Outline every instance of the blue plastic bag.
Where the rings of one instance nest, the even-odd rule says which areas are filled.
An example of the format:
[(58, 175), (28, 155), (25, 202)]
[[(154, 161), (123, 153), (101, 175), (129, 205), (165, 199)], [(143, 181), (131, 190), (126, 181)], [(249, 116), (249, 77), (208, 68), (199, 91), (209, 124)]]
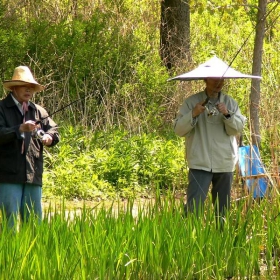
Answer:
[[(249, 190), (252, 194), (254, 198), (260, 198), (264, 197), (267, 191), (268, 185), (268, 178), (265, 174), (266, 172), (260, 158), (260, 154), (257, 146), (254, 145), (250, 146), (245, 146), (239, 147), (239, 167), (241, 176), (245, 178), (245, 182)], [(246, 178), (246, 177), (252, 176), (251, 178)], [(261, 175), (259, 176), (254, 176), (251, 175)]]

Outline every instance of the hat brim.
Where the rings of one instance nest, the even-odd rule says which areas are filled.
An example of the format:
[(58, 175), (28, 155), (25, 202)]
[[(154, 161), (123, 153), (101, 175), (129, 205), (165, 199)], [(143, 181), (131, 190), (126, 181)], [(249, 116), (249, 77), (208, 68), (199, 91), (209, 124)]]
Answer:
[(239, 79), (246, 78), (257, 79), (261, 79), (261, 76), (250, 75), (244, 74), (232, 68), (224, 62), (215, 56), (214, 57), (210, 59), (204, 63), (200, 65), (195, 69), (189, 72), (180, 75), (173, 78), (168, 79), (168, 81), (175, 80), (189, 81), (196, 80), (203, 80), (209, 78), (232, 79)]
[(12, 87), (17, 86), (24, 86), (30, 84), (34, 86), (35, 92), (40, 92), (44, 90), (44, 86), (40, 85), (41, 84), (26, 82), (18, 80), (7, 80), (3, 82), (3, 84), (4, 88), (8, 90), (12, 90)]

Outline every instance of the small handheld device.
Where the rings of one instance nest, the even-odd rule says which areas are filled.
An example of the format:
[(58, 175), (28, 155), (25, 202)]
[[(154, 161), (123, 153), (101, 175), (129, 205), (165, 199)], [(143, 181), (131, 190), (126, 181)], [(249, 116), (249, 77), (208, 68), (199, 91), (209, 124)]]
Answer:
[(33, 137), (37, 139), (42, 139), (45, 133), (42, 129), (36, 129), (34, 132)]

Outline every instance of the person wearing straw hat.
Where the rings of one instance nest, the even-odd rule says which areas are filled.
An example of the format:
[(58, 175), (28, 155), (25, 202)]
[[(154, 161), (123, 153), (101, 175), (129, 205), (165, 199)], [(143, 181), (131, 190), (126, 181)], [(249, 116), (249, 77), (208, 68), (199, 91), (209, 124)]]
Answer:
[(7, 220), (10, 227), (13, 227), (18, 214), (23, 222), (27, 221), (32, 212), (40, 221), (42, 217), (42, 208), (41, 204), (42, 190), (43, 160), (43, 146), (55, 146), (59, 141), (59, 135), (56, 124), (48, 115), (47, 111), (42, 107), (30, 101), (34, 93), (44, 91), (44, 87), (35, 80), (30, 70), (27, 66), (19, 66), (14, 69), (12, 79), (3, 81), (3, 86), (8, 92), (7, 96), (0, 101), (0, 206), (3, 213)]
[(224, 216), (226, 210), (230, 205), (230, 197), (233, 174), (238, 157), (238, 147), (235, 136), (242, 132), (245, 122), (245, 118), (241, 113), (237, 103), (233, 98), (221, 92), (224, 84), (224, 78), (205, 78), (205, 89), (202, 91), (187, 98), (183, 103), (176, 118), (174, 128), (176, 134), (185, 137), (186, 158), (188, 163), (189, 172), (188, 175), (187, 202), (185, 205), (185, 212), (195, 212), (198, 216), (202, 209), (205, 201), (211, 184), (212, 188), (211, 193), (213, 205), (218, 216)]

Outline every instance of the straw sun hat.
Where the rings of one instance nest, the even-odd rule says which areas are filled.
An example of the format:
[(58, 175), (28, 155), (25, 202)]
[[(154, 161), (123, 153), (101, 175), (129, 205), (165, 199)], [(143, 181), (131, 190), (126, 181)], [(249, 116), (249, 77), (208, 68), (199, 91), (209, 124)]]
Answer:
[(34, 78), (30, 70), (27, 66), (19, 66), (15, 68), (15, 69), (11, 80), (7, 80), (3, 81), (3, 85), (5, 89), (11, 90), (13, 86), (23, 86), (29, 84), (30, 84), (34, 85), (35, 89), (35, 92), (39, 92), (43, 90), (44, 90), (44, 86), (40, 85)]

